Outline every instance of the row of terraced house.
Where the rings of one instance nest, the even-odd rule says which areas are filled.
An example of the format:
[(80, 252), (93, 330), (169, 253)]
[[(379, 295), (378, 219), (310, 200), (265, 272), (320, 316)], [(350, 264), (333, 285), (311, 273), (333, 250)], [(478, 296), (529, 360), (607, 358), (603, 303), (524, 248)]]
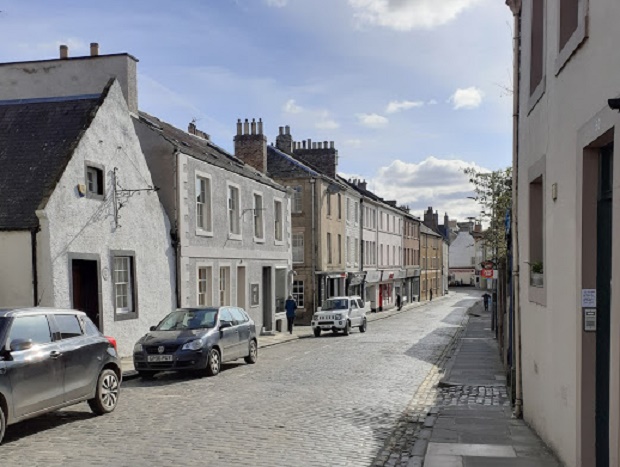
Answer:
[(67, 47), (62, 45), (58, 59), (0, 64), (0, 307), (47, 306), (83, 309), (104, 333), (117, 337), (121, 355), (129, 355), (136, 339), (174, 308), (223, 305), (244, 307), (264, 333), (283, 330), (285, 298), (291, 293), (298, 301), (298, 321), (307, 322), (326, 297), (348, 294), (361, 294), (374, 311), (395, 307), (397, 294), (406, 302), (443, 295), (448, 262), (441, 234), (421, 224), (407, 209), (373, 194), (361, 180), (346, 180), (338, 175), (338, 153), (332, 142), (294, 141), (288, 127), (280, 129), (275, 145), (268, 145), (261, 121), (237, 121), (233, 155), (213, 143), (208, 135), (190, 122), (186, 132), (138, 109), (137, 59), (128, 54), (99, 55), (98, 44), (91, 44), (90, 56), (69, 58)]

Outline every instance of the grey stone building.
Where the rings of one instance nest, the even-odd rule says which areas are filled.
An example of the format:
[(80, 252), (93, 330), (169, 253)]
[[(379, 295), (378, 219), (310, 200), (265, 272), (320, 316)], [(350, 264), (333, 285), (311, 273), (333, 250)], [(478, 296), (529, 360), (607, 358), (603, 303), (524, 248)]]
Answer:
[[(263, 331), (284, 330), (284, 302), (291, 289), (292, 274), (290, 205), (287, 190), (264, 174), (211, 142), (208, 135), (190, 124), (187, 133), (141, 111), (134, 123), (155, 182), (160, 188), (160, 198), (174, 226), (173, 236), (176, 240), (178, 279), (177, 295), (180, 306), (201, 306), (236, 305), (244, 308)], [(262, 123), (252, 122), (252, 133), (247, 122), (245, 137), (266, 146), (266, 141), (262, 135)], [(234, 144), (238, 147), (254, 147), (239, 141), (237, 136)]]

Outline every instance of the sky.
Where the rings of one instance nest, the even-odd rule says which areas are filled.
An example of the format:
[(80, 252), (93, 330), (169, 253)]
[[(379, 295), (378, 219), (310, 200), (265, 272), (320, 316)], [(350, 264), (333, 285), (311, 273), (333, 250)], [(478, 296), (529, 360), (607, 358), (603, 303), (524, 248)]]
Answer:
[(90, 42), (99, 42), (101, 54), (127, 52), (138, 58), (138, 96), (140, 109), (185, 130), (192, 119), (217, 144), (232, 152), (237, 118), (262, 118), (269, 143), (275, 141), (279, 126), (290, 125), (294, 140), (334, 141), (339, 153), (338, 171), (344, 176), (366, 179), (369, 188), (387, 199), (396, 199), (420, 216), (428, 206), (459, 220), (479, 215), (481, 208), (466, 197), (474, 195), (463, 169), (494, 170), (511, 165), (512, 57), (512, 16), (502, 0), (170, 0), (85, 2), (81, 0), (0, 0), (0, 62), (57, 58), (59, 44), (68, 44), (70, 56), (88, 55)]

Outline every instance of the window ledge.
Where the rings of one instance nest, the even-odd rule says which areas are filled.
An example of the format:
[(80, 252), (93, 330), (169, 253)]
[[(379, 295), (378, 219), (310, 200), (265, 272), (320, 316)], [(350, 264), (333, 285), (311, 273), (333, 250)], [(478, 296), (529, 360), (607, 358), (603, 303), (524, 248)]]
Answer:
[(106, 199), (105, 195), (103, 194), (98, 194), (91, 192), (86, 191), (85, 198), (100, 201), (105, 201)]
[(254, 237), (254, 242), (259, 244), (263, 244), (265, 243), (265, 239), (264, 238), (260, 238)]
[(228, 235), (228, 239), (231, 240), (241, 241), (242, 239), (242, 238), (241, 234), (237, 234), (229, 233)]
[(282, 240), (274, 240), (274, 245), (278, 246), (282, 246), (284, 245), (284, 241)]
[(196, 228), (195, 233), (196, 236), (207, 237), (213, 237), (213, 231), (204, 230), (199, 228)]
[(534, 91), (531, 95), (528, 101), (528, 116), (532, 112), (545, 93), (546, 87), (546, 77), (544, 74), (541, 81)]
[(136, 319), (138, 318), (138, 314), (134, 311), (130, 312), (123, 312), (115, 311), (114, 317), (114, 321), (122, 321), (127, 320)]

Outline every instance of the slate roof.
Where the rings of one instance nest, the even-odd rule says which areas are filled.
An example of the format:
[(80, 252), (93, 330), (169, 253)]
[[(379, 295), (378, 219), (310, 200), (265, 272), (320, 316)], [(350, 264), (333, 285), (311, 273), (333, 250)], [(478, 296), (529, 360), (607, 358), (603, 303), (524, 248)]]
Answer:
[(422, 223), (421, 226), (421, 232), (425, 234), (443, 238), (443, 237), (441, 234), (430, 228), (426, 225)]
[(172, 125), (144, 112), (140, 111), (139, 116), (140, 122), (161, 136), (181, 152), (197, 159), (240, 175), (282, 191), (286, 190), (284, 187), (278, 184), (266, 175), (255, 169), (251, 166), (244, 163), (239, 159), (222, 148), (216, 145), (209, 140), (190, 134)]
[(299, 161), (290, 155), (270, 145), (267, 149), (268, 165), (268, 172), (271, 177), (284, 179), (295, 178), (320, 177), (325, 178), (318, 171)]
[(103, 94), (74, 97), (0, 101), (0, 230), (24, 230), (37, 228), (38, 222), (35, 211), (42, 208), (54, 189), (71, 157), (84, 131), (88, 128), (107, 92), (109, 85)]

